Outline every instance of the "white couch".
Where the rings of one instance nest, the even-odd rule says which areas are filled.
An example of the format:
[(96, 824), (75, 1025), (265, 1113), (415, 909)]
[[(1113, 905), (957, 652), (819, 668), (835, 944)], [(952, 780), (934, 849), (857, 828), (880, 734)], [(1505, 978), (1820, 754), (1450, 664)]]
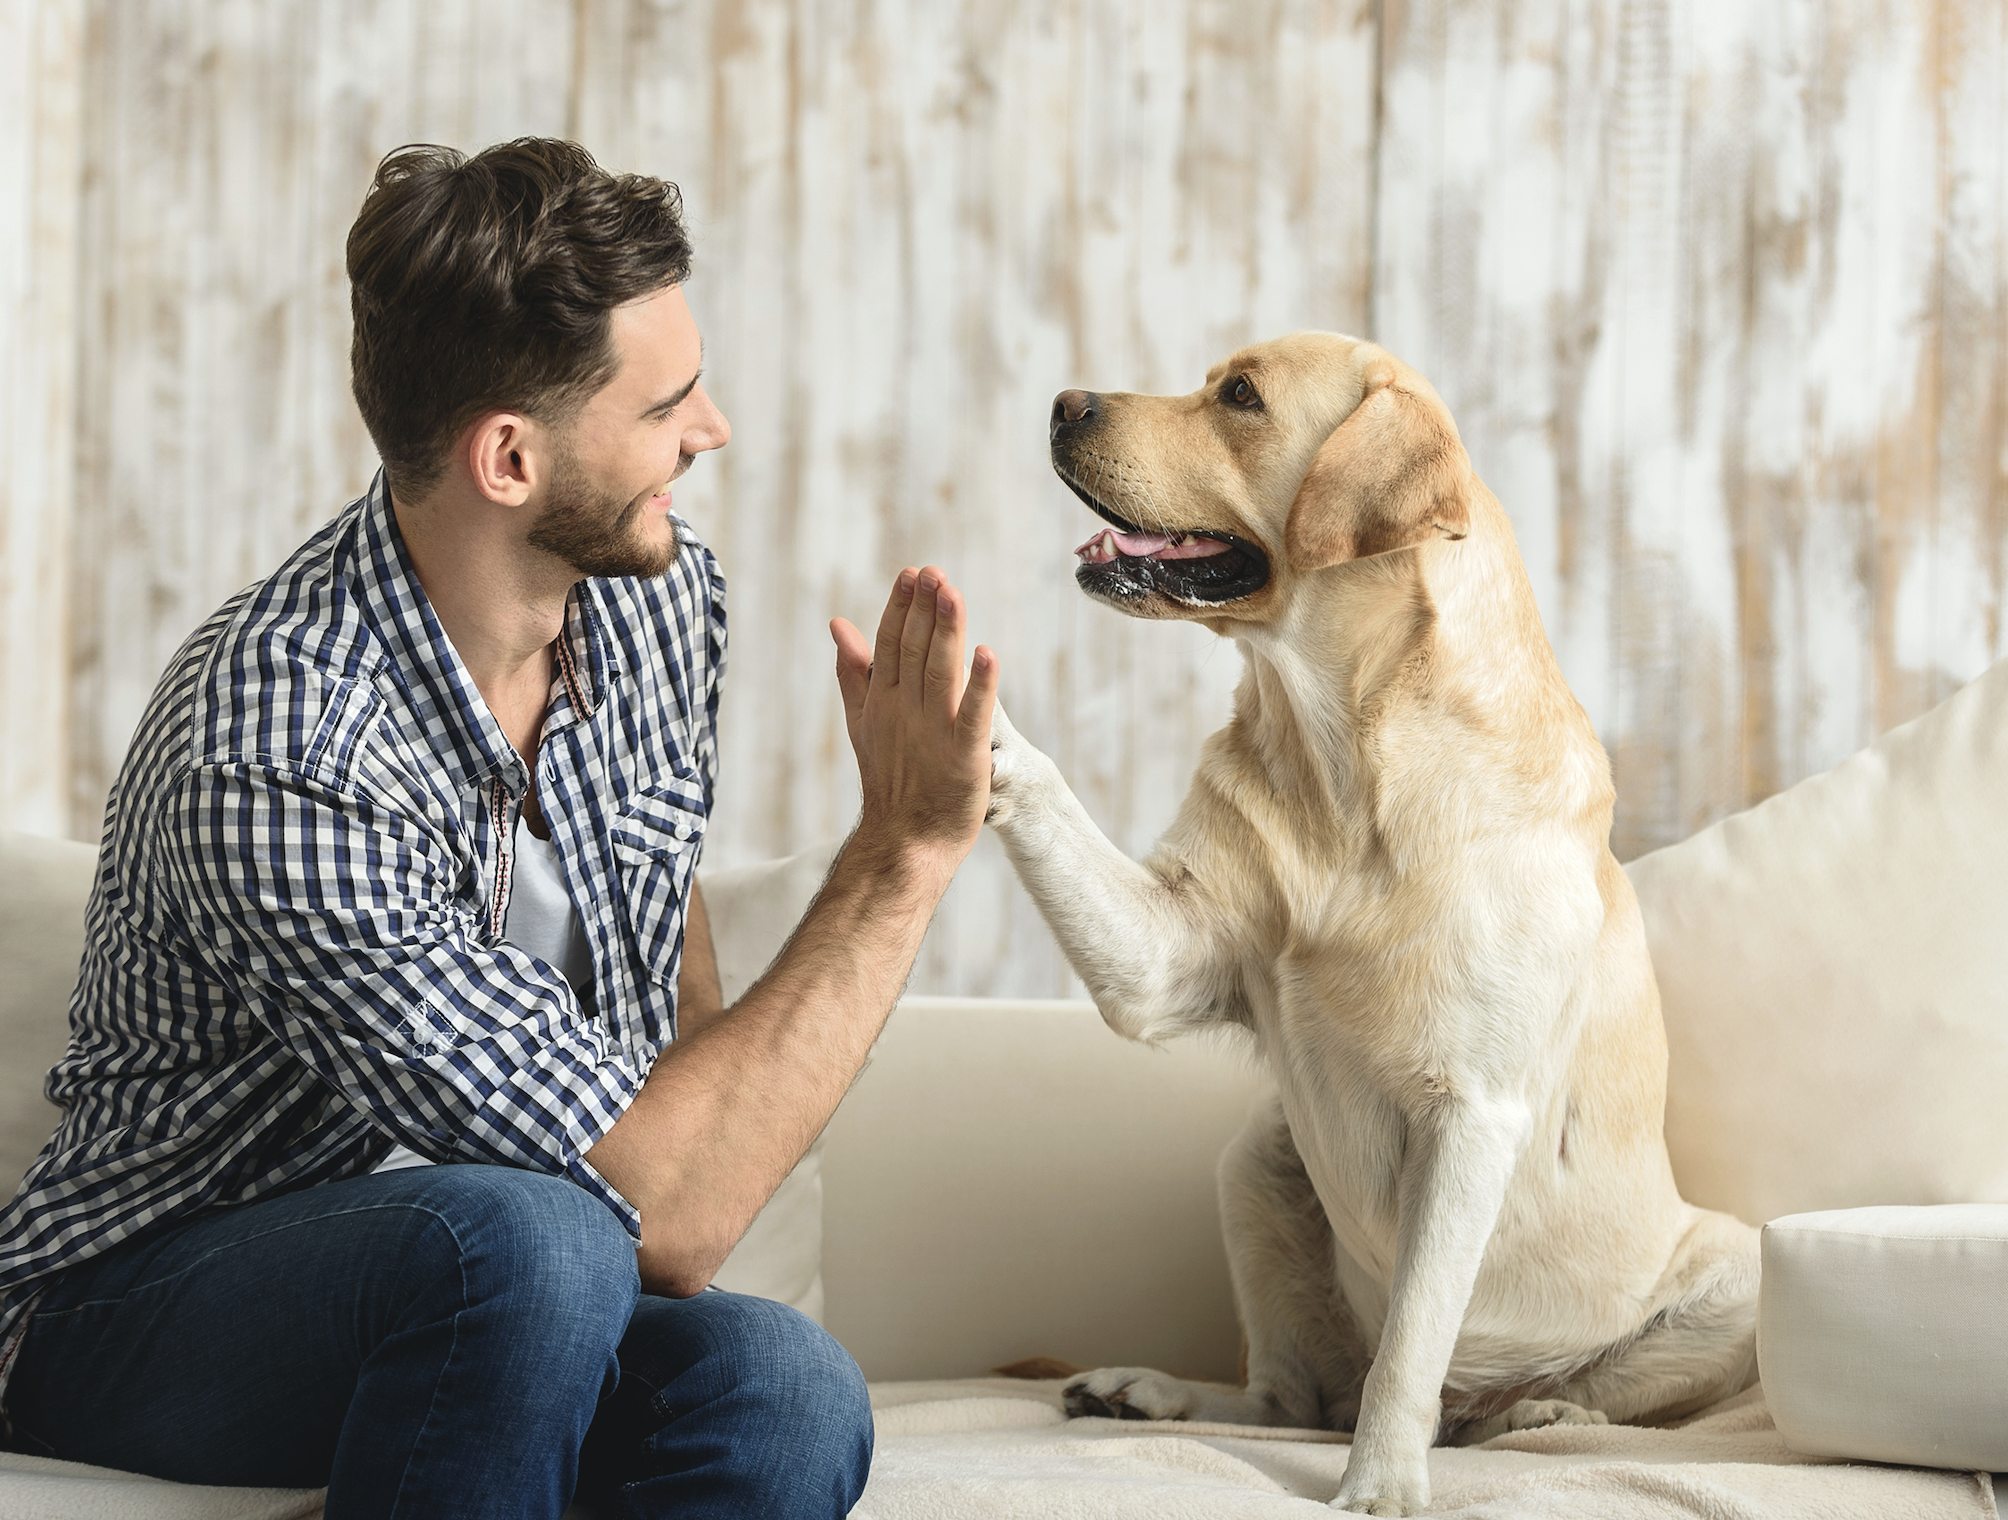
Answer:
[[(1137, 1363), (1232, 1380), (1239, 1346), (1214, 1208), (1211, 1167), (1260, 1080), (1239, 1051), (1198, 1041), (1159, 1052), (1109, 1034), (1089, 1004), (917, 999), (904, 1003), (822, 1142), (763, 1213), (719, 1280), (793, 1303), (823, 1320), (873, 1379), (880, 1447), (861, 1517), (1320, 1513), (1344, 1466), (1344, 1440), (1319, 1433), (1062, 1419), (1055, 1382), (986, 1379), (988, 1368), (1036, 1355), (1082, 1364)], [(1670, 1026), (1669, 1146), (1686, 1196), (1757, 1221), (1813, 1210), (2008, 1202), (2008, 876), (2008, 665), (1844, 766), (1631, 868), (1646, 914)], [(1940, 1354), (1882, 1326), (1876, 1365), (1814, 1360), (1811, 1421), (1789, 1450), (1759, 1388), (1678, 1432), (1558, 1427), (1433, 1456), (1436, 1513), (1466, 1515), (1996, 1515), (1985, 1475), (1834, 1462), (1876, 1404), (1891, 1358)], [(38, 1081), (60, 1047), (92, 856), (82, 846), (0, 836), (0, 1185), (16, 1178), (52, 1124)], [(1988, 1366), (2008, 1363), (2008, 1264), (1977, 1232), (1939, 1243), (1934, 1291), (1973, 1366), (1901, 1380), (1914, 1427), (1939, 1429), (1933, 1397), (1971, 1425), (2008, 1430), (2008, 1397), (1989, 1405)], [(319, 1513), (316, 1495), (187, 1489), (15, 1457), (0, 1458), (0, 1515), (303, 1516)], [(756, 976), (816, 886), (826, 851), (705, 878), (728, 996)], [(1787, 1231), (1799, 1279), (1831, 1286), (1819, 1239)], [(1917, 1268), (1887, 1253), (1846, 1269), (1868, 1285), (1842, 1308), (1856, 1314), (1879, 1269), (1908, 1282)], [(1797, 1365), (1767, 1348), (1765, 1372)]]

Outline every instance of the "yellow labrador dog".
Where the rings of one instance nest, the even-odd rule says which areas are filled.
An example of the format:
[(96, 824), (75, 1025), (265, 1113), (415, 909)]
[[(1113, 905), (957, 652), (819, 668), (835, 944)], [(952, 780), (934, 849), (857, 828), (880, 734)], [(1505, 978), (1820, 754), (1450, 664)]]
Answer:
[(991, 821), (1068, 957), (1116, 1032), (1145, 1042), (1223, 1024), (1252, 1034), (1277, 1089), (1220, 1163), (1220, 1205), (1249, 1361), (1243, 1390), (1127, 1368), (1085, 1374), (1066, 1390), (1073, 1412), (1354, 1430), (1338, 1509), (1397, 1516), (1428, 1503), (1427, 1447), (1546, 1423), (1663, 1420), (1738, 1391), (1753, 1381), (1757, 1232), (1679, 1198), (1662, 1136), (1667, 1047), (1635, 895), (1608, 847), (1614, 791), (1606, 755), (1557, 668), (1504, 510), (1474, 475), (1450, 415), (1426, 380), (1374, 344), (1306, 332), (1241, 350), (1182, 398), (1065, 391), (1054, 405), (1050, 448), (1057, 473), (1109, 526), (1078, 551), (1081, 588), (1134, 617), (1192, 619), (1240, 643), (1246, 662), (1229, 726), (1209, 739), (1175, 823), (1141, 866), (1108, 843), (1047, 759), (997, 715)]

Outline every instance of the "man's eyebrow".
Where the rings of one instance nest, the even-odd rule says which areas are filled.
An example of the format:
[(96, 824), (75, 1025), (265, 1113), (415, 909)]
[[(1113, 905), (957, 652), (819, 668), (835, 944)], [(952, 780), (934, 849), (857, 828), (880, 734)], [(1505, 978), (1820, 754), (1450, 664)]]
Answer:
[(676, 392), (645, 409), (641, 415), (646, 417), (671, 411), (683, 402), (695, 388), (703, 373), (703, 347), (700, 341), (700, 361), (699, 368), (685, 384)]

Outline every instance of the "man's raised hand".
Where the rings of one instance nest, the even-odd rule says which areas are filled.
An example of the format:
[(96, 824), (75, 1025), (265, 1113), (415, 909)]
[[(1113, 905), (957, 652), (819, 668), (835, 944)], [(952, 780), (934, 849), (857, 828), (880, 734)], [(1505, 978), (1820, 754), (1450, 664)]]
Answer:
[(903, 854), (916, 851), (930, 864), (953, 870), (970, 848), (981, 827), (989, 796), (991, 720), (1000, 668), (993, 650), (979, 645), (965, 677), (966, 603), (937, 566), (901, 571), (881, 618), (874, 646), (867, 646), (859, 630), (841, 617), (829, 625), (838, 650), (837, 673), (864, 794), (859, 837)]

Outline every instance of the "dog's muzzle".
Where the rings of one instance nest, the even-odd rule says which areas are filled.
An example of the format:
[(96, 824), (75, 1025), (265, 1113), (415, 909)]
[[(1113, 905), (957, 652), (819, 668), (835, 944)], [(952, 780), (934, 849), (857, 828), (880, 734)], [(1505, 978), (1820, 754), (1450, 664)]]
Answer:
[(1119, 461), (1092, 448), (1092, 436), (1106, 413), (1103, 398), (1092, 392), (1070, 388), (1055, 397), (1049, 425), (1050, 452), (1057, 475), (1085, 504), (1112, 526), (1077, 548), (1076, 581), (1086, 593), (1123, 605), (1136, 605), (1158, 595), (1191, 606), (1219, 605), (1249, 596), (1268, 582), (1270, 568), (1264, 551), (1234, 535), (1207, 529), (1171, 530), (1142, 528), (1114, 509), (1106, 498), (1123, 495), (1131, 472)]

